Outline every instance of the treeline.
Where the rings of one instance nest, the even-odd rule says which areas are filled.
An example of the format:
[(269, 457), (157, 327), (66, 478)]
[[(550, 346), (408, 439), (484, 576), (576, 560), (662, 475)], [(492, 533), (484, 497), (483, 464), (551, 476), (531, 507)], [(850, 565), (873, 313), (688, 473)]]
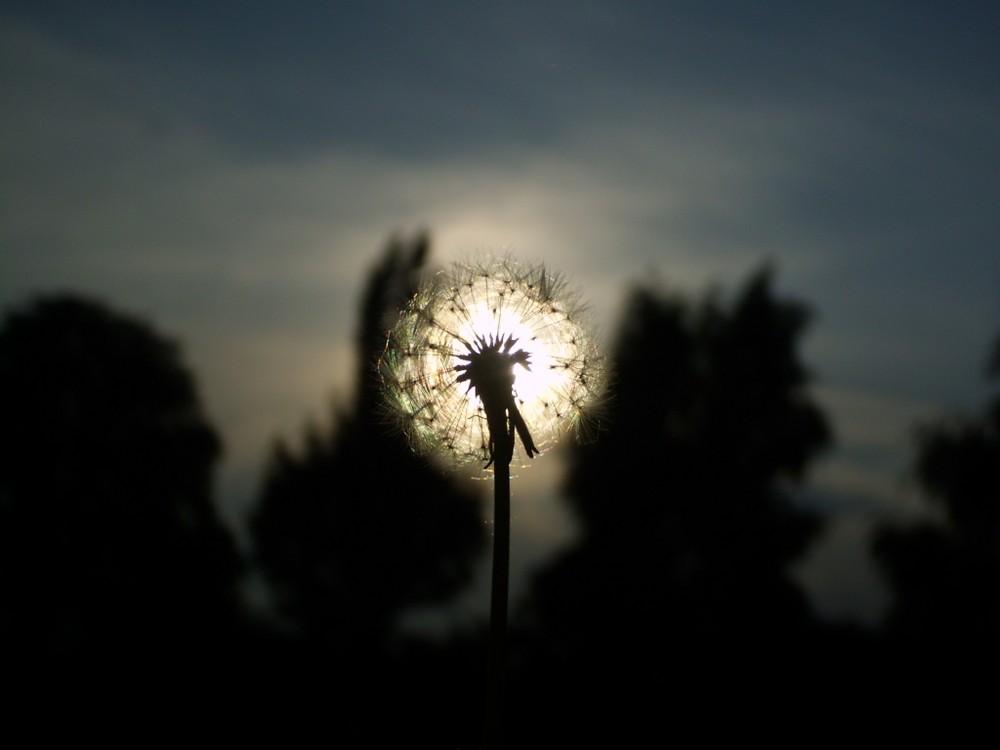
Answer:
[[(81, 296), (43, 296), (7, 314), (0, 331), (0, 632), (10, 665), (121, 670), (153, 685), (165, 675), (185, 674), (191, 690), (226, 691), (259, 710), (292, 705), (302, 721), (329, 721), (329, 737), (348, 746), (476, 747), (481, 726), (486, 627), (422, 638), (400, 628), (401, 616), (415, 607), (448, 603), (465, 591), (489, 543), (481, 501), (468, 485), (436, 469), (383, 427), (375, 366), (388, 322), (412, 292), (428, 260), (428, 238), (393, 240), (369, 277), (359, 316), (357, 398), (336, 413), (328, 431), (305, 430), (300, 447), (275, 446), (251, 518), (252, 556), (242, 554), (212, 505), (211, 476), (222, 447), (176, 344), (148, 323)], [(875, 629), (820, 619), (789, 569), (823, 533), (824, 518), (792, 502), (807, 467), (832, 440), (827, 418), (811, 397), (797, 347), (810, 317), (805, 305), (775, 296), (770, 268), (752, 274), (730, 299), (712, 293), (693, 301), (641, 286), (632, 291), (609, 357), (614, 374), (598, 440), (572, 447), (563, 493), (580, 529), (575, 541), (534, 573), (524, 603), (512, 614), (508, 680), (511, 747), (634, 744), (704, 708), (729, 716), (783, 702), (803, 706), (845, 697), (834, 686), (854, 677), (853, 700), (943, 674), (957, 654), (982, 665), (995, 656), (1000, 616), (1000, 397), (982, 415), (925, 427), (915, 455), (915, 472), (941, 520), (879, 527), (870, 547), (892, 593), (887, 618)], [(274, 610), (268, 618), (245, 606), (241, 588), (250, 569), (263, 575)], [(1000, 345), (991, 372), (1000, 375)]]

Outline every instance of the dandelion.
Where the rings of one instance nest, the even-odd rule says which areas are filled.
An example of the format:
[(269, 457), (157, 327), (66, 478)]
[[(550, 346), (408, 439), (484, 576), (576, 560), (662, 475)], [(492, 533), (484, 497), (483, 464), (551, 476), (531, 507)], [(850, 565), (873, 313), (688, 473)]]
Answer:
[(583, 306), (564, 280), (539, 265), (521, 265), (508, 256), (454, 265), (450, 272), (437, 275), (419, 288), (390, 332), (379, 364), (388, 411), (398, 420), (416, 450), (451, 458), (459, 464), (480, 461), (485, 468), (492, 467), (494, 482), (494, 529), (486, 731), (487, 747), (500, 747), (503, 721), (504, 677), (509, 562), (510, 466), (516, 451), (520, 461), (530, 459), (554, 442), (563, 430), (582, 427), (584, 414), (603, 388), (603, 361), (585, 325)]
[[(576, 294), (563, 279), (539, 265), (523, 265), (506, 256), (460, 264), (432, 278), (417, 291), (389, 335), (380, 368), (390, 415), (399, 423), (416, 450), (462, 464), (479, 461), (485, 466), (495, 465), (497, 433), (502, 422), (517, 435), (516, 454), (520, 465), (555, 442), (563, 432), (582, 429), (586, 410), (603, 387), (603, 361), (587, 328), (585, 310)], [(501, 410), (505, 418), (489, 422)]]

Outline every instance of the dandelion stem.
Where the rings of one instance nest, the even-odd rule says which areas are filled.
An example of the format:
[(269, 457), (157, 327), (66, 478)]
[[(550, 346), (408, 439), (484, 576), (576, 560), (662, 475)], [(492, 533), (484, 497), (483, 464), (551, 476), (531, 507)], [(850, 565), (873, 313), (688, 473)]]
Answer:
[[(516, 438), (521, 440), (521, 455), (531, 459), (567, 425), (579, 426), (586, 406), (598, 395), (603, 381), (603, 363), (583, 323), (584, 309), (574, 291), (540, 265), (522, 266), (509, 257), (455, 265), (448, 275), (437, 275), (420, 286), (389, 333), (379, 367), (389, 412), (395, 414), (416, 450), (448, 455), (461, 462), (488, 460), (482, 469), (494, 468), (494, 524), (488, 668), (484, 744), (492, 750), (503, 747), (505, 730), (506, 660), (510, 542), (510, 470)], [(515, 377), (523, 377), (516, 390)]]
[(506, 651), (509, 574), (510, 514), (510, 464), (512, 457), (514, 437), (512, 432), (501, 431), (496, 438), (496, 453), (494, 459), (494, 527), (492, 573), (485, 742), (486, 750), (500, 750), (503, 746), (505, 715)]

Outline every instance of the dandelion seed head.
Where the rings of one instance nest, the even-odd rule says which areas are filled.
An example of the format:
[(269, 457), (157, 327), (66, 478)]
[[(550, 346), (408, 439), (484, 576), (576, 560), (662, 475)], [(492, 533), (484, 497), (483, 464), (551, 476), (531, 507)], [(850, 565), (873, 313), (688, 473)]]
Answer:
[[(454, 264), (448, 271), (437, 274), (419, 288), (388, 335), (385, 351), (379, 363), (387, 410), (404, 431), (416, 451), (443, 456), (461, 464), (490, 460), (489, 431), (482, 402), (459, 376), (468, 366), (469, 354), (482, 348), (483, 343), (515, 341), (513, 349), (526, 355), (524, 363), (513, 364), (515, 402), (541, 451), (556, 441), (561, 434), (579, 427), (587, 407), (600, 395), (604, 384), (604, 365), (588, 326), (587, 314), (576, 292), (562, 279), (539, 265), (522, 264), (505, 255)], [(514, 457), (522, 464), (524, 457), (519, 444)]]

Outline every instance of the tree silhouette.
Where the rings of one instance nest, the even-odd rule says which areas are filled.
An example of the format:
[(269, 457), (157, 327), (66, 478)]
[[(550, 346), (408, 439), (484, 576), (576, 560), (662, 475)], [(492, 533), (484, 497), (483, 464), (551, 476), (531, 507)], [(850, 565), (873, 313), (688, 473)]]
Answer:
[(182, 363), (177, 346), (144, 322), (116, 312), (95, 301), (69, 295), (43, 297), (7, 315), (0, 336), (0, 542), (0, 630), (15, 653), (27, 658), (100, 654), (101, 661), (169, 659), (218, 647), (234, 626), (238, 601), (236, 586), (241, 569), (232, 539), (220, 522), (210, 499), (210, 472), (221, 451), (218, 436), (203, 417), (193, 379)]
[[(878, 528), (873, 540), (873, 554), (888, 580), (892, 596), (885, 622), (886, 633), (893, 641), (952, 656), (970, 648), (978, 652), (980, 662), (987, 651), (995, 658), (1000, 651), (1000, 396), (996, 396), (979, 418), (953, 417), (921, 428), (914, 472), (931, 502), (944, 514), (941, 521), (920, 521), (909, 525), (885, 524)], [(999, 339), (989, 369), (990, 377), (1000, 377), (1000, 343)]]
[(429, 248), (426, 235), (410, 241), (393, 239), (384, 258), (372, 272), (363, 301), (359, 338), (358, 394), (353, 411), (335, 413), (333, 429), (327, 434), (307, 429), (304, 449), (297, 455), (279, 443), (268, 468), (259, 505), (251, 524), (257, 559), (271, 588), (278, 610), (310, 650), (339, 659), (341, 664), (372, 664), (386, 655), (396, 636), (399, 617), (407, 608), (444, 601), (469, 581), (474, 563), (485, 541), (481, 507), (477, 497), (413, 454), (401, 436), (390, 433), (382, 419), (376, 362), (385, 344), (385, 334), (404, 300), (412, 293)]
[(611, 395), (603, 410), (605, 425), (599, 440), (572, 450), (566, 491), (581, 528), (578, 541), (534, 577), (529, 608), (523, 613), (533, 667), (542, 674), (529, 681), (547, 696), (564, 695), (568, 714), (617, 718), (624, 709), (635, 725), (652, 695), (634, 680), (635, 674), (671, 673), (676, 680), (698, 667), (710, 674), (722, 663), (764, 652), (772, 662), (808, 632), (812, 621), (810, 606), (787, 569), (820, 530), (819, 518), (791, 504), (789, 488), (828, 439), (827, 422), (806, 394), (807, 375), (795, 350), (808, 316), (803, 305), (776, 299), (771, 288), (772, 272), (766, 268), (752, 276), (729, 307), (715, 293), (694, 304), (645, 289), (634, 290), (613, 351)]

